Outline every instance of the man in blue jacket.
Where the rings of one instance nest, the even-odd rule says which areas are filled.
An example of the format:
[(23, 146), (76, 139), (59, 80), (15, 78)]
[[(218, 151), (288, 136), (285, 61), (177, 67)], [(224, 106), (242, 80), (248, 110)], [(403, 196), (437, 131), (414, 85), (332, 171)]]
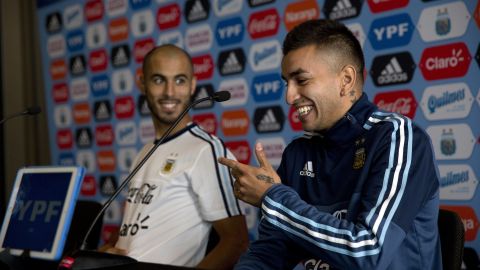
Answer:
[(283, 46), (282, 75), (287, 85), (286, 102), (296, 109), (306, 135), (291, 142), (284, 151), (281, 163), (276, 173), (266, 158), (261, 145), (257, 144), (255, 150), (260, 167), (253, 167), (220, 157), (219, 162), (230, 167), (236, 180), (234, 187), (237, 198), (262, 208), (262, 216), (259, 228), (259, 239), (253, 243), (235, 269), (291, 269), (300, 262), (308, 269), (442, 269), (439, 235), (437, 228), (437, 218), (439, 207), (439, 183), (430, 140), (426, 133), (408, 118), (399, 114), (381, 111), (369, 101), (363, 90), (364, 57), (360, 45), (352, 33), (341, 23), (328, 20), (312, 20), (299, 25), (286, 36)]

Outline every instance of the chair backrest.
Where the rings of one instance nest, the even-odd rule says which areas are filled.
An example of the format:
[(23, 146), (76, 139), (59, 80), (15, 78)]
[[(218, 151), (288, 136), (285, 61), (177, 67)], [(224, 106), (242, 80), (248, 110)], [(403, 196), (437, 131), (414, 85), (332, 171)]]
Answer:
[(441, 244), (442, 260), (444, 270), (457, 270), (461, 269), (464, 247), (464, 226), (458, 214), (452, 211), (444, 209), (440, 209), (438, 219), (438, 225)]

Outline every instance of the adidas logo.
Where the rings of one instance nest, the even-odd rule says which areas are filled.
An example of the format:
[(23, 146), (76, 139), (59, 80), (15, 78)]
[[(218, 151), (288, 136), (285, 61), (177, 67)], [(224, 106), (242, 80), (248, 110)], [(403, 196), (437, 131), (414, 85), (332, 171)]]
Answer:
[(349, 0), (339, 0), (333, 8), (331, 13), (330, 14), (329, 18), (334, 20), (343, 18), (355, 16), (357, 13), (357, 8), (353, 6)]
[(83, 146), (87, 147), (91, 145), (91, 139), (89, 134), (87, 130), (83, 129), (84, 130), (81, 130), (79, 135), (78, 138), (77, 143), (79, 146)]
[(258, 129), (258, 131), (262, 132), (275, 131), (282, 129), (276, 118), (274, 114), (272, 109), (269, 109), (263, 117), (260, 122)]
[(302, 176), (305, 176), (313, 178), (315, 177), (315, 173), (313, 172), (313, 168), (312, 161), (308, 161), (304, 166), (304, 167), (300, 172), (299, 174)]
[(203, 19), (208, 17), (208, 15), (200, 0), (196, 0), (193, 6), (188, 15), (188, 21), (191, 22)]
[(81, 57), (75, 57), (73, 61), (73, 62), (71, 70), (72, 74), (76, 75), (83, 74), (85, 71), (85, 66), (83, 61)]
[(101, 102), (97, 110), (96, 111), (96, 119), (99, 120), (105, 120), (110, 118), (110, 111), (106, 104), (106, 103)]
[(124, 49), (124, 47), (119, 47), (119, 48), (113, 59), (113, 65), (116, 66), (120, 66), (127, 65), (129, 61), (129, 58), (126, 53)]
[(396, 57), (392, 57), (389, 62), (384, 68), (381, 72), (379, 77), (377, 78), (377, 82), (380, 84), (395, 83), (408, 81), (408, 74), (402, 70), (402, 69)]
[(242, 66), (239, 62), (234, 52), (232, 52), (234, 51), (230, 52), (227, 59), (222, 67), (222, 74), (229, 74), (238, 73), (242, 71)]

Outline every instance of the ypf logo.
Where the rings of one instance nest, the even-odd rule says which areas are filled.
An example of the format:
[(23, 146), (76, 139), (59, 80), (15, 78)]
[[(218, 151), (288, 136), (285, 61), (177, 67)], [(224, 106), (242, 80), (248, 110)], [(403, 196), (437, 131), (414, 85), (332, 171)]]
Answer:
[(198, 114), (193, 116), (192, 118), (193, 122), (197, 123), (199, 126), (207, 132), (211, 134), (216, 134), (217, 130), (217, 122), (215, 114), (211, 113), (207, 113), (203, 114)]
[(215, 32), (216, 34), (216, 39), (217, 43), (221, 46), (231, 45), (232, 44), (239, 43), (242, 41), (244, 34), (244, 25), (242, 19), (239, 17), (229, 19), (218, 22)]
[(189, 24), (195, 22), (205, 20), (209, 17), (210, 9), (210, 2), (207, 0), (187, 0), (185, 3), (185, 18), (186, 20)]
[(83, 49), (85, 44), (85, 40), (84, 35), (82, 30), (74, 30), (74, 31), (67, 33), (66, 39), (67, 47), (69, 51), (70, 52), (74, 52), (79, 51)]
[(178, 4), (174, 3), (166, 6), (160, 7), (157, 12), (157, 16), (156, 19), (159, 29), (162, 30), (173, 28), (174, 28), (180, 25), (180, 17), (181, 12), (180, 8)]
[(367, 2), (370, 9), (373, 13), (385, 12), (390, 10), (397, 9), (407, 6), (409, 2), (409, 0), (368, 0)]
[(132, 96), (127, 96), (123, 97), (120, 97), (115, 99), (115, 106), (114, 104), (116, 117), (119, 119), (127, 119), (133, 117), (135, 109), (135, 104)]
[(69, 129), (60, 129), (62, 130), (58, 130), (56, 136), (56, 140), (58, 148), (63, 150), (72, 148), (73, 144), (73, 135), (71, 130)]
[(250, 164), (251, 154), (250, 146), (247, 140), (243, 140), (241, 141), (237, 141), (225, 142), (226, 147), (230, 150), (237, 160), (238, 161), (244, 164)]
[(428, 80), (433, 80), (449, 78), (462, 77), (467, 73), (471, 58), (468, 48), (462, 41), (458, 43), (455, 43), (428, 48), (423, 51), (419, 66), (425, 79)]
[(248, 96), (248, 88), (246, 80), (243, 78), (235, 78), (237, 79), (224, 80), (220, 83), (219, 87), (219, 91), (226, 91), (230, 92), (230, 99), (221, 103), (221, 105), (225, 107), (238, 106), (246, 104)]
[(333, 20), (340, 20), (352, 18), (357, 17), (360, 13), (362, 6), (362, 0), (326, 0), (323, 8), (326, 18)]
[(192, 61), (195, 75), (198, 80), (210, 79), (213, 75), (214, 65), (212, 57), (208, 54), (199, 56), (192, 58)]
[(110, 89), (110, 85), (108, 76), (104, 74), (92, 77), (91, 82), (91, 90), (92, 94), (94, 97), (98, 97), (108, 95)]
[(155, 45), (153, 39), (149, 38), (145, 39), (136, 41), (134, 45), (134, 50), (133, 52), (135, 60), (138, 63), (142, 63), (144, 58), (147, 53), (155, 47)]
[(379, 56), (375, 57), (372, 63), (370, 73), (373, 81), (376, 86), (383, 86), (399, 84), (406, 83), (410, 82), (413, 76), (414, 70), (416, 66), (410, 53), (406, 51), (398, 53)]
[(280, 43), (276, 40), (271, 40), (264, 42), (260, 43), (256, 43), (250, 48), (249, 55), (249, 61), (251, 68), (255, 71), (262, 71), (272, 69), (279, 67), (281, 60), (282, 55)]
[(374, 98), (374, 103), (381, 109), (386, 111), (398, 113), (406, 116), (413, 119), (415, 115), (417, 106), (417, 102), (411, 90), (399, 90), (395, 91), (383, 92), (377, 94)]
[(248, 115), (245, 110), (241, 109), (243, 110), (223, 111), (221, 118), (221, 127), (222, 131), (225, 136), (239, 136), (246, 135), (248, 132), (249, 123), (249, 119)]
[(252, 94), (256, 102), (261, 102), (272, 101), (280, 99), (282, 95), (284, 88), (284, 84), (279, 74), (277, 73), (269, 73), (271, 74), (260, 75), (253, 78), (251, 90), (252, 90)]
[(410, 42), (414, 29), (415, 29), (410, 17), (407, 13), (402, 13), (391, 16), (380, 18), (373, 21), (370, 28), (368, 36), (373, 48), (377, 50), (390, 48), (402, 46), (406, 45)]
[(233, 49), (226, 51), (222, 51), (219, 55), (217, 65), (219, 68), (219, 73), (223, 76), (241, 73), (244, 71), (246, 59), (245, 55), (242, 48)]
[(260, 107), (255, 110), (254, 115), (254, 123), (257, 133), (265, 133), (278, 132), (282, 130), (284, 124), (285, 118), (283, 110), (280, 106), (269, 106), (267, 107)]
[(107, 68), (108, 58), (107, 53), (105, 49), (101, 49), (96, 51), (92, 51), (89, 56), (89, 66), (92, 72), (98, 72), (103, 71)]
[(250, 15), (248, 25), (248, 31), (252, 39), (256, 39), (276, 35), (278, 31), (280, 22), (280, 18), (278, 12), (274, 7), (270, 9), (254, 13)]
[(289, 31), (299, 24), (306, 21), (319, 18), (320, 13), (317, 1), (313, 0), (304, 0), (288, 4), (285, 9), (284, 18), (283, 20), (285, 24), (287, 31)]
[[(195, 92), (193, 96), (193, 100), (196, 100), (212, 96), (214, 93), (214, 89), (212, 84), (204, 84), (202, 85), (197, 85), (196, 88)], [(214, 102), (211, 100), (206, 100), (194, 106), (194, 109), (204, 109), (211, 108), (214, 106)]]
[(464, 226), (465, 232), (465, 241), (474, 241), (477, 237), (478, 229), (479, 231), (480, 224), (476, 215), (474, 209), (469, 206), (461, 206), (441, 205), (440, 208), (456, 212), (460, 217)]
[(91, 22), (94, 21), (99, 20), (103, 17), (104, 13), (104, 9), (103, 2), (100, 0), (92, 0), (90, 1), (89, 1), (85, 4), (84, 11), (87, 22)]
[(99, 146), (109, 146), (113, 144), (114, 140), (114, 134), (112, 126), (108, 124), (109, 125), (101, 125), (96, 127), (95, 130), (95, 134), (96, 144)]

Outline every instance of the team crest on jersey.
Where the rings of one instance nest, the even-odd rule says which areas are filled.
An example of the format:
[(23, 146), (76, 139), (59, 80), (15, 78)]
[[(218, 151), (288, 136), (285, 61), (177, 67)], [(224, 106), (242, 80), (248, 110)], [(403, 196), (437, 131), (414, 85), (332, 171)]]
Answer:
[(363, 138), (359, 139), (355, 142), (356, 150), (355, 149), (354, 159), (352, 167), (354, 169), (359, 169), (363, 167), (365, 163), (366, 155), (366, 153), (364, 145), (365, 140), (366, 139)]
[(176, 160), (178, 156), (178, 153), (171, 153), (164, 163), (162, 167), (161, 172), (163, 174), (170, 174), (173, 170), (175, 166)]

